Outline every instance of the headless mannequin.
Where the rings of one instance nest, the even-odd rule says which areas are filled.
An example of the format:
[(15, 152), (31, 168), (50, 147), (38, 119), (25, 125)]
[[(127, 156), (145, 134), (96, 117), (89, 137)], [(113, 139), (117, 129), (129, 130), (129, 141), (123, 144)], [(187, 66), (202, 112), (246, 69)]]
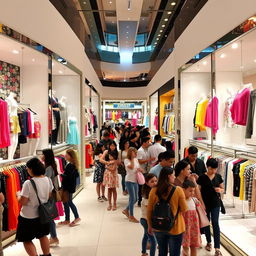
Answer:
[[(29, 138), (28, 141), (28, 155), (30, 156), (34, 155), (32, 156), (36, 156), (36, 151), (38, 147), (40, 140), (40, 138)], [(35, 115), (34, 120), (35, 122), (39, 120), (37, 118)]]
[(60, 118), (61, 116), (60, 124), (60, 128), (58, 134), (58, 141), (62, 143), (66, 142), (67, 136), (68, 130), (67, 132), (68, 121), (67, 110), (67, 106), (66, 102), (67, 98), (64, 96), (62, 96), (59, 102), (60, 110)]
[[(6, 101), (8, 105), (8, 110), (10, 119), (11, 121), (13, 117), (17, 117), (18, 104), (16, 100), (15, 101), (16, 94), (13, 92), (12, 91), (6, 99)], [(8, 160), (13, 160), (14, 156), (18, 143), (18, 133), (12, 132), (11, 133), (11, 144), (8, 148)]]

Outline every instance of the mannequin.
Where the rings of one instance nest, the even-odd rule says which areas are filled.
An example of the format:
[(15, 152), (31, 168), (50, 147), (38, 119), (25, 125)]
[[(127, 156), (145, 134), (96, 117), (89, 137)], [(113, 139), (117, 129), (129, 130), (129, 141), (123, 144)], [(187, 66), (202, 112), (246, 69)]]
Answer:
[(56, 91), (54, 90), (49, 90), (49, 105), (51, 105), (53, 113), (53, 116), (55, 120), (56, 124), (56, 128), (52, 130), (52, 140), (51, 140), (53, 145), (59, 144), (58, 143), (57, 141), (58, 135), (60, 124), (60, 110), (59, 106), (58, 99), (56, 96)]
[(41, 125), (37, 117), (38, 116), (34, 116), (34, 133), (29, 136), (28, 143), (28, 155), (31, 156), (36, 156), (36, 151), (38, 147), (40, 141), (41, 129)]
[(21, 130), (20, 129), (18, 118), (17, 109), (18, 111), (18, 104), (15, 98), (17, 96), (16, 93), (12, 92), (11, 91), (9, 95), (6, 99), (6, 101), (8, 105), (8, 111), (10, 120), (11, 138), (11, 144), (8, 148), (8, 160), (13, 160), (14, 156), (18, 143), (18, 134)]
[(67, 141), (68, 127), (68, 118), (66, 102), (67, 98), (64, 96), (62, 96), (59, 102), (60, 114), (60, 126), (58, 136), (58, 141), (62, 143), (65, 143)]
[(87, 109), (85, 107), (85, 136), (89, 136), (90, 134), (89, 130), (90, 116)]

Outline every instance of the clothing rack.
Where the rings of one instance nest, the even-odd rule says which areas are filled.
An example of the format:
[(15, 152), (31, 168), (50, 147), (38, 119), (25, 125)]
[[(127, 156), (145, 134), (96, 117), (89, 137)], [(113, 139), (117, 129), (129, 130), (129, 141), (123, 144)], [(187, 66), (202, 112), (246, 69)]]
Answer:
[[(237, 158), (242, 158), (254, 161), (256, 162), (256, 148), (249, 147), (244, 149), (238, 148), (240, 147), (232, 147), (223, 145), (213, 144), (213, 146), (210, 142), (206, 141), (199, 141), (191, 139), (190, 138), (189, 143), (192, 146), (196, 146), (205, 150), (213, 152), (211, 157), (214, 157), (214, 152), (222, 153), (223, 154), (230, 157)], [(242, 209), (241, 218), (244, 218), (251, 217), (253, 216), (251, 215), (247, 216), (245, 213), (245, 200), (241, 200), (242, 202)], [(235, 200), (233, 196), (233, 204), (232, 208), (235, 208)], [(250, 150), (254, 150), (254, 152), (247, 152)], [(252, 217), (256, 217), (256, 216), (254, 216)]]
[(26, 156), (28, 157), (17, 158), (19, 159), (8, 160), (4, 160), (0, 162), (0, 168), (3, 167), (10, 166), (8, 165), (13, 165), (28, 161), (29, 160), (34, 156)]

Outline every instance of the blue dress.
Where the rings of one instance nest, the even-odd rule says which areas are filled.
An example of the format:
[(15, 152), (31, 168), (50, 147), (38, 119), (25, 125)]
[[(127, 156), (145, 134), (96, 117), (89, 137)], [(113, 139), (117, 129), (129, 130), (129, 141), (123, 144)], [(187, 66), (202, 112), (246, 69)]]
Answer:
[(77, 145), (81, 144), (80, 143), (80, 139), (77, 126), (77, 120), (73, 119), (70, 119), (69, 122), (69, 131), (67, 141), (68, 144)]

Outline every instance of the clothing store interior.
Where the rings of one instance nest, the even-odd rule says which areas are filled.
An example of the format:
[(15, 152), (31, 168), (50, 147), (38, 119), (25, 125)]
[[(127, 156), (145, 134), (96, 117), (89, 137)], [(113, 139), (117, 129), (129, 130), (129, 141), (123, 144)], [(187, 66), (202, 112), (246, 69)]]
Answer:
[(245, 5), (232, 0), (221, 1), (215, 0), (51, 0), (0, 1), (0, 116), (0, 256), (72, 256), (76, 255), (101, 256), (117, 255), (166, 256), (256, 256), (256, 16), (256, 0), (247, 0)]

